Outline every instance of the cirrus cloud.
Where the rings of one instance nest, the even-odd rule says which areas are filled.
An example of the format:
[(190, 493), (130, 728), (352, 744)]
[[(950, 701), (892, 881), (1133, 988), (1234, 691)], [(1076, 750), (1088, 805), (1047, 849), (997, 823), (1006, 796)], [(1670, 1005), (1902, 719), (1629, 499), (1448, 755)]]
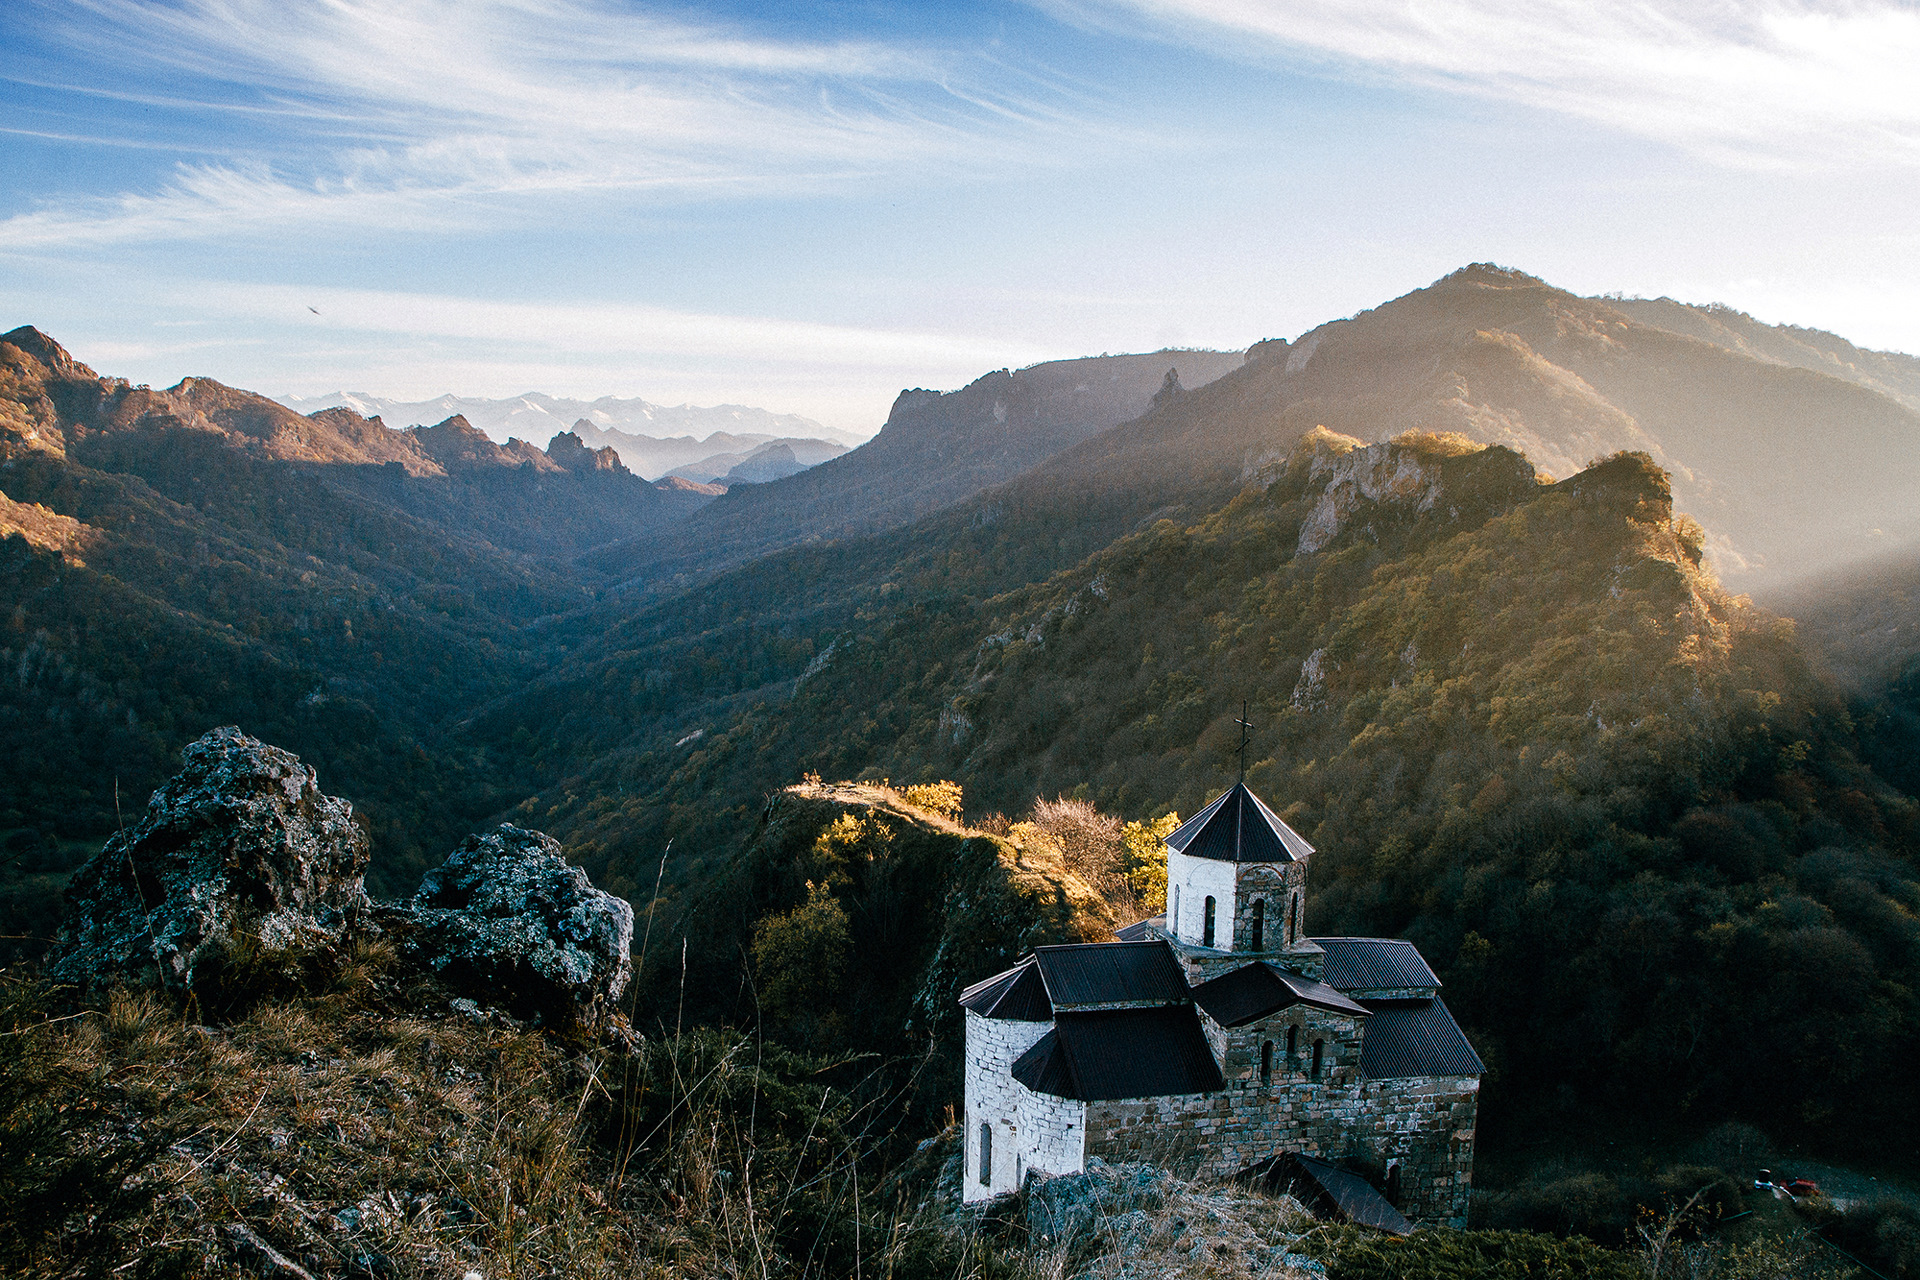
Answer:
[(61, 200), (0, 220), (0, 241), (16, 250), (361, 224), (454, 230), (514, 221), (516, 200), (559, 194), (621, 193), (660, 197), (767, 194), (832, 188), (864, 176), (968, 163), (988, 138), (1000, 163), (1041, 156), (1051, 133), (1064, 127), (1087, 140), (1073, 108), (1084, 92), (1032, 71), (1014, 74), (972, 53), (861, 41), (777, 41), (622, 8), (608, 0), (183, 0), (167, 6), (127, 0), (26, 0), (40, 38), (75, 49), (114, 51), (95, 69), (102, 83), (42, 85), (59, 91), (124, 98), (124, 84), (163, 85), (168, 106), (208, 116), (244, 112), (258, 132), (246, 160), (184, 165), (148, 187), (82, 201)]
[(1091, 0), (1039, 0), (1043, 8), (1083, 21), (1152, 32), (1241, 59), (1309, 58), (1340, 74), (1396, 80), (1431, 89), (1490, 97), (1576, 116), (1681, 147), (1712, 161), (1745, 166), (1910, 166), (1920, 163), (1920, 8), (1900, 0), (1636, 0), (1608, 5), (1582, 0)]

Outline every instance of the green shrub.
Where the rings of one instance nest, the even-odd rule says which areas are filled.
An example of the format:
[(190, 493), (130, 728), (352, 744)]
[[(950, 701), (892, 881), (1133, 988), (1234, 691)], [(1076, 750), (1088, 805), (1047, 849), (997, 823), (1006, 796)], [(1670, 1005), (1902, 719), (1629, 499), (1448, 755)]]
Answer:
[(1406, 1237), (1384, 1236), (1348, 1226), (1327, 1231), (1311, 1247), (1315, 1256), (1328, 1266), (1330, 1280), (1643, 1280), (1643, 1274), (1630, 1256), (1604, 1249), (1584, 1239), (1563, 1239), (1535, 1232), (1425, 1230)]

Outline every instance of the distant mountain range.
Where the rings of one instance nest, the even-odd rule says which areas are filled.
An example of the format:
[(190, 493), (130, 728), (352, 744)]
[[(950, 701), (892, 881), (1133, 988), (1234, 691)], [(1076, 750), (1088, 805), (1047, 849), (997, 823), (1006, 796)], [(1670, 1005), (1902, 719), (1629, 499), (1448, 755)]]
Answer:
[(1211, 381), (1242, 364), (1241, 352), (1164, 351), (1048, 362), (1024, 369), (995, 371), (956, 391), (902, 390), (879, 434), (862, 446), (791, 477), (729, 492), (706, 517), (666, 537), (633, 540), (595, 554), (594, 567), (623, 579), (638, 579), (652, 587), (690, 581), (699, 575), (807, 540), (848, 537), (900, 527), (1015, 477), (1069, 447), (1147, 413), (1159, 399)]
[[(211, 715), (288, 725), (286, 744), (371, 781), (374, 812), (391, 789), (395, 832), (424, 819), (390, 753), (459, 722), (496, 698), (541, 708), (511, 729), (541, 737), (597, 698), (625, 699), (618, 736), (700, 728), (710, 699), (747, 697), (765, 681), (791, 680), (871, 605), (936, 590), (979, 601), (1028, 586), (1163, 521), (1186, 528), (1246, 491), (1318, 425), (1368, 443), (1416, 430), (1507, 446), (1559, 479), (1619, 450), (1640, 450), (1671, 474), (1675, 525), (1700, 522), (1709, 565), (1733, 588), (1772, 597), (1920, 534), (1920, 360), (1861, 350), (1828, 333), (1765, 325), (1722, 307), (1574, 296), (1523, 273), (1481, 264), (1345, 320), (1241, 352), (1158, 351), (994, 371), (955, 391), (903, 390), (878, 436), (843, 453), (803, 419), (725, 408), (737, 430), (643, 440), (620, 424), (678, 427), (691, 419), (635, 400), (389, 401), (347, 396), (311, 414), (201, 378), (156, 392), (87, 370), (31, 328), (0, 339), (0, 534), (16, 533), (44, 587), (48, 660), (67, 693), (22, 684), (20, 730), (50, 763), (46, 795), (19, 813), (73, 815), (88, 830), (108, 810), (65, 789), (79, 759), (121, 759), (127, 780), (152, 778), (187, 725)], [(118, 688), (122, 652), (187, 653), (186, 635), (216, 635), (264, 672), (243, 698), (219, 671), (249, 669), (238, 656), (134, 700), (78, 688)], [(1835, 654), (1851, 629), (1893, 637), (1875, 649), (1875, 673), (1902, 671), (1912, 630), (1880, 608), (1806, 606)], [(379, 734), (341, 735), (337, 751), (303, 736), (300, 698), (317, 687), (383, 718)], [(609, 744), (594, 733), (555, 735), (529, 757), (585, 769)], [(533, 672), (620, 670), (548, 704)], [(114, 646), (75, 621), (85, 592), (112, 604)], [(745, 621), (738, 648), (689, 674), (682, 657)], [(492, 787), (543, 787), (532, 767), (499, 774), (470, 757)], [(47, 747), (43, 716), (70, 726), (71, 750)], [(434, 423), (397, 431), (366, 409)], [(460, 405), (520, 442), (498, 444)], [(657, 449), (637, 468), (620, 450)]]
[(667, 477), (679, 476), (697, 482), (725, 484), (764, 483), (789, 476), (848, 452), (847, 447), (831, 441), (803, 438), (786, 438), (765, 441), (739, 452), (717, 454), (674, 468), (666, 473)]
[(392, 426), (429, 425), (459, 415), (501, 445), (513, 438), (539, 443), (571, 428), (591, 447), (613, 447), (634, 473), (654, 480), (678, 467), (724, 454), (741, 454), (777, 438), (829, 441), (844, 448), (859, 444), (864, 437), (826, 427), (808, 418), (743, 406), (661, 406), (636, 398), (603, 397), (593, 401), (554, 397), (539, 393), (498, 399), (445, 395), (422, 401), (401, 401), (358, 392), (336, 392), (323, 395), (278, 397), (279, 402), (304, 414), (336, 406), (350, 408), (367, 418), (378, 416)]

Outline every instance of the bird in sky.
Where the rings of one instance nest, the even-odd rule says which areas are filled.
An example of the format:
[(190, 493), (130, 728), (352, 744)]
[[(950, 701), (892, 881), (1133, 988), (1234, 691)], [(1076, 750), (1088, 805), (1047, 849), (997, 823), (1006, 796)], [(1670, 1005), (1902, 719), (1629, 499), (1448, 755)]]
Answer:
[(307, 309), (311, 312), (317, 316), (321, 314), (317, 309), (309, 305)]

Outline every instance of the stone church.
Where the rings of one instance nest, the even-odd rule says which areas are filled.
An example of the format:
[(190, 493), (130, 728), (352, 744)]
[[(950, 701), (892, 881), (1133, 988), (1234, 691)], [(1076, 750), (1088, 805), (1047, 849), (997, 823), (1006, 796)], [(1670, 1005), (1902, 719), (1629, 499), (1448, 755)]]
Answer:
[(1121, 930), (1118, 942), (1037, 948), (1014, 967), (966, 989), (965, 1196), (973, 1202), (1017, 1189), (1028, 1172), (1081, 1172), (1089, 1159), (1146, 1160), (1206, 1176), (1230, 1176), (1284, 1157), (1316, 1168), (1360, 1170), (1407, 1220), (1464, 1225), (1469, 1204), (1478, 1086), (1485, 1067), (1439, 997), (1440, 982), (1414, 946), (1404, 940), (1306, 936), (1306, 869), (1313, 849), (1241, 782), (1166, 838), (1168, 913)]

